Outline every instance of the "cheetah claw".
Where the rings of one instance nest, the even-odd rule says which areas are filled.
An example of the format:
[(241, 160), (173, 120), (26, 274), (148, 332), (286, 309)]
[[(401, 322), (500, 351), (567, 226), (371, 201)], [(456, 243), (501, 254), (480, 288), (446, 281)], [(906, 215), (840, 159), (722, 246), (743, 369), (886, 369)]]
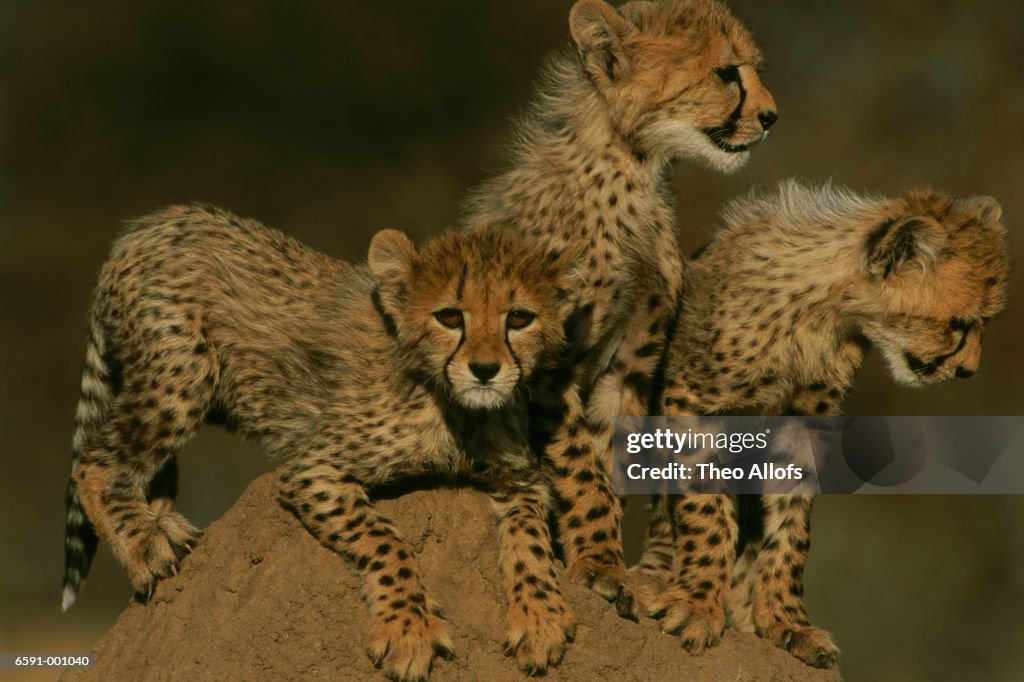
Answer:
[(627, 575), (623, 566), (599, 562), (589, 557), (575, 561), (566, 571), (566, 577), (569, 581), (584, 585), (596, 592), (612, 604), (619, 616), (634, 621), (638, 621), (637, 602), (630, 588)]
[(663, 593), (650, 604), (649, 614), (660, 621), (662, 632), (680, 637), (682, 647), (694, 655), (700, 655), (708, 648), (716, 645), (720, 640), (724, 631), (726, 622), (724, 607), (718, 603), (694, 603), (686, 593), (678, 589), (669, 589)]
[(808, 665), (819, 668), (828, 669), (834, 667), (838, 660), (839, 650), (832, 640), (831, 636), (827, 631), (813, 626), (788, 623), (776, 623), (764, 630), (759, 636), (787, 651), (795, 657)]

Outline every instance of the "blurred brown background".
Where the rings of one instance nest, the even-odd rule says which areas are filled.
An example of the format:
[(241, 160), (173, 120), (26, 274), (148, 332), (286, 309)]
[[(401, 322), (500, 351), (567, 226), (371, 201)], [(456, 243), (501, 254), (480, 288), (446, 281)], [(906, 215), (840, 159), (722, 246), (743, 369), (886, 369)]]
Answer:
[[(282, 0), (139, 2), (41, 2), (0, 4), (0, 256), (2, 361), (0, 417), (4, 462), (0, 496), (0, 652), (83, 651), (109, 626), (130, 595), (127, 581), (104, 547), (78, 605), (66, 616), (59, 613), (64, 494), (72, 419), (83, 353), (85, 317), (96, 272), (122, 220), (170, 202), (202, 199), (260, 219), (340, 258), (361, 259), (375, 229), (398, 226), (419, 239), (454, 222), (462, 191), (500, 167), (500, 140), (528, 95), (544, 54), (566, 43), (569, 0), (507, 3), (290, 3)], [(688, 249), (705, 239), (724, 200), (753, 186), (793, 175), (835, 178), (854, 187), (893, 193), (924, 182), (958, 193), (988, 193), (1002, 200), (1018, 263), (1024, 261), (1024, 6), (1012, 2), (736, 0), (732, 7), (752, 28), (768, 59), (767, 82), (780, 105), (780, 124), (744, 171), (728, 178), (683, 165), (677, 175), (681, 230)], [(849, 680), (1018, 679), (1024, 667), (1024, 572), (1024, 497), (834, 497), (819, 501), (807, 588), (812, 619), (835, 633), (844, 653), (842, 667)], [(1024, 285), (1017, 269), (1009, 309), (989, 327), (981, 372), (973, 379), (921, 393), (895, 388), (875, 357), (846, 407), (853, 414), (1024, 414), (1024, 374), (1018, 360), (1024, 341)], [(256, 450), (213, 428), (204, 431), (183, 457), (181, 509), (201, 526), (220, 516), (255, 473), (268, 468)]]

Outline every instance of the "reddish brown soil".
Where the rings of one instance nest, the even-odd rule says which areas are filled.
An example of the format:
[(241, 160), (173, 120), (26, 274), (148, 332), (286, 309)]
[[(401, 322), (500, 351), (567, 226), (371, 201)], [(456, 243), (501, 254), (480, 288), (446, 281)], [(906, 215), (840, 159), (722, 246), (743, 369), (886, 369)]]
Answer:
[[(95, 648), (99, 662), (95, 670), (68, 672), (66, 680), (307, 680), (384, 680), (364, 654), (361, 642), (368, 614), (358, 594), (358, 582), (348, 562), (319, 545), (274, 499), (270, 475), (256, 479), (231, 510), (209, 527), (198, 549), (186, 559), (180, 575), (161, 584), (149, 605), (131, 604)], [(415, 547), (428, 589), (441, 601), (454, 628), (455, 660), (437, 660), (432, 680), (525, 680), (502, 650), (503, 602), (498, 574), (495, 526), (487, 497), (472, 490), (417, 491), (379, 504)], [(547, 674), (553, 680), (839, 680), (838, 672), (814, 670), (752, 635), (728, 631), (720, 646), (693, 658), (651, 620), (634, 623), (618, 618), (607, 603), (584, 587), (563, 586), (579, 620), (577, 638), (560, 666)]]

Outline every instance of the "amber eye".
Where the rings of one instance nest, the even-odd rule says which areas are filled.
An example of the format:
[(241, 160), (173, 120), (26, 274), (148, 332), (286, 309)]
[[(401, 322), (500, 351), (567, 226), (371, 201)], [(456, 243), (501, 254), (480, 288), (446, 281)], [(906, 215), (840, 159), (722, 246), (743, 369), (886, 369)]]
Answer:
[(514, 310), (507, 313), (506, 324), (509, 329), (517, 330), (522, 329), (530, 325), (535, 318), (534, 314), (530, 312), (522, 310)]
[(452, 308), (447, 308), (439, 311), (434, 314), (436, 320), (445, 327), (452, 329), (460, 328), (463, 324), (463, 316), (462, 311)]
[(726, 84), (739, 81), (739, 76), (738, 67), (735, 65), (727, 65), (721, 67), (715, 68), (714, 72), (722, 82)]

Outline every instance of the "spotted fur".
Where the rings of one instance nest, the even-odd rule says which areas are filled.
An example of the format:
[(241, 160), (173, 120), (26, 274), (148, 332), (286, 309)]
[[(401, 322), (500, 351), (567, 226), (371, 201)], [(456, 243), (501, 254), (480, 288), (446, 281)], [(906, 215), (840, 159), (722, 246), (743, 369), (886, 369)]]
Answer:
[(713, 0), (674, 0), (662, 2), (629, 2), (616, 9), (599, 0), (579, 0), (569, 14), (572, 49), (556, 55), (545, 70), (533, 104), (515, 130), (509, 169), (474, 191), (467, 205), (466, 224), (470, 227), (497, 222), (509, 223), (553, 253), (569, 248), (581, 251), (586, 280), (578, 289), (580, 315), (571, 331), (575, 350), (569, 366), (553, 380), (559, 400), (535, 409), (535, 446), (542, 448), (554, 474), (554, 490), (560, 508), (559, 531), (571, 579), (587, 584), (615, 603), (620, 615), (635, 616), (634, 600), (627, 587), (620, 537), (621, 510), (608, 482), (611, 415), (647, 413), (681, 277), (670, 182), (672, 163), (678, 159), (694, 160), (726, 173), (737, 169), (749, 158), (749, 147), (763, 139), (776, 118), (775, 103), (758, 76), (762, 57), (747, 31), (721, 3)]
[[(768, 414), (835, 415), (871, 345), (879, 348), (896, 382), (921, 388), (955, 377), (970, 377), (978, 368), (984, 324), (1004, 306), (1008, 274), (1006, 234), (999, 205), (990, 197), (955, 198), (929, 190), (912, 191), (898, 198), (865, 197), (830, 185), (811, 187), (790, 180), (773, 191), (734, 202), (724, 210), (725, 227), (685, 271), (679, 329), (669, 351), (660, 412), (666, 415), (701, 415), (752, 409)], [(666, 628), (680, 630), (696, 651), (718, 640), (729, 616), (735, 627), (756, 632), (809, 664), (830, 668), (839, 654), (828, 633), (810, 625), (804, 610), (802, 577), (810, 540), (811, 495), (771, 496), (749, 501), (760, 521), (733, 571), (737, 532), (731, 500), (723, 496), (656, 497), (646, 551), (636, 572), (657, 582), (648, 610), (661, 616)]]
[(400, 232), (383, 231), (372, 240), (367, 266), (349, 266), (305, 247), (277, 231), (213, 208), (179, 205), (136, 221), (117, 242), (101, 273), (94, 304), (74, 442), (67, 526), (64, 607), (75, 601), (99, 537), (108, 541), (142, 599), (151, 594), (158, 580), (174, 573), (200, 533), (171, 507), (176, 483), (175, 456), (206, 420), (222, 422), (279, 459), (279, 497), (322, 544), (354, 561), (371, 614), (366, 644), (370, 656), (391, 678), (425, 680), (435, 655), (451, 652), (448, 624), (424, 588), (411, 546), (370, 501), (371, 488), (410, 476), (448, 476), (473, 481), (491, 494), (499, 521), (502, 568), (508, 601), (508, 647), (524, 669), (537, 673), (558, 662), (572, 634), (573, 618), (556, 581), (547, 523), (551, 494), (527, 440), (525, 396), (532, 376), (552, 365), (564, 346), (563, 323), (571, 308), (569, 290), (575, 286), (569, 258), (546, 258), (511, 233), (495, 229), (446, 233), (417, 250)]

